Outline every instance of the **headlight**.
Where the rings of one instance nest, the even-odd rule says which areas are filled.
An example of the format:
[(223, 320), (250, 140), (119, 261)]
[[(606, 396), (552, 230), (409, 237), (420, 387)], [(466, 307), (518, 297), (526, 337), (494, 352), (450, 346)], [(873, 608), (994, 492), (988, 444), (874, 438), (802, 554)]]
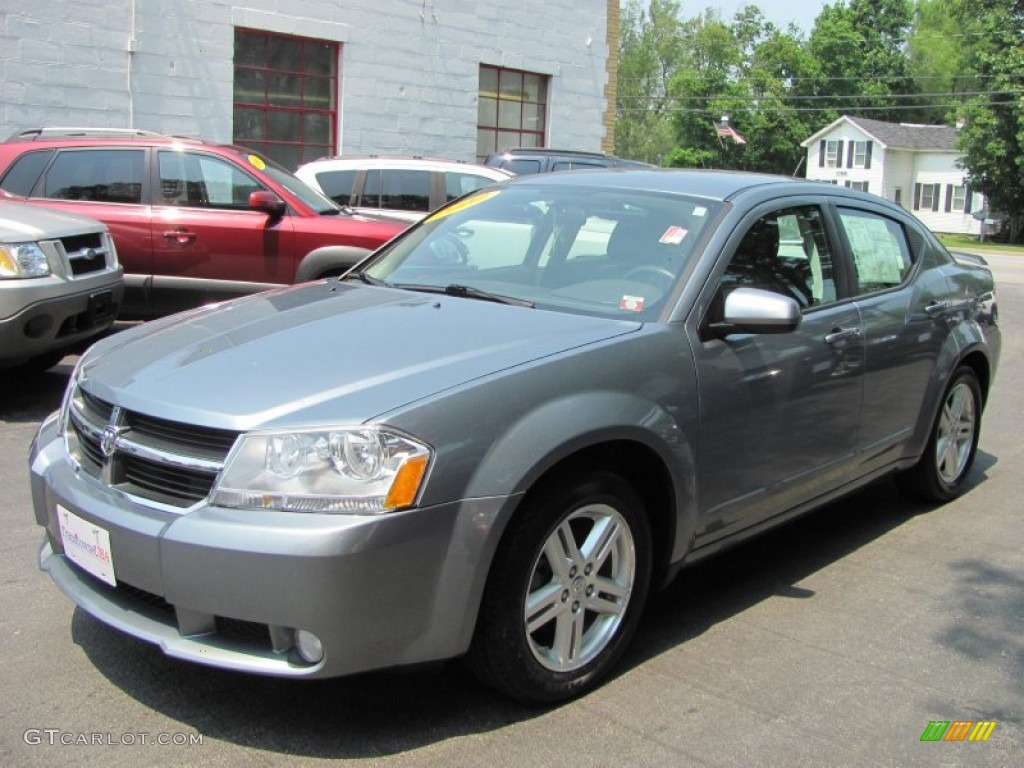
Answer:
[(305, 431), (254, 433), (243, 435), (231, 453), (210, 497), (211, 504), (228, 507), (328, 513), (375, 514), (408, 507), (414, 504), (425, 477), (431, 455), (430, 447), (401, 435), (380, 429), (355, 427)]
[(20, 244), (0, 244), (0, 278), (26, 278), (47, 276), (51, 273), (50, 266), (45, 254), (36, 243), (22, 243)]

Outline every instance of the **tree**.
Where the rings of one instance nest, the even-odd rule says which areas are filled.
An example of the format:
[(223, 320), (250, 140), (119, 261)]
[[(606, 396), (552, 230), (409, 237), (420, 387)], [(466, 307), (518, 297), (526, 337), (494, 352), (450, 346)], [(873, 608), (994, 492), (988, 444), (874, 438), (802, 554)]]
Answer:
[(809, 39), (810, 52), (819, 65), (815, 94), (818, 98), (818, 107), (827, 111), (818, 116), (823, 126), (845, 113), (897, 122), (904, 119), (904, 108), (910, 103), (904, 98), (917, 92), (917, 86), (910, 74), (904, 49), (912, 18), (910, 0), (851, 0), (848, 6), (840, 2), (825, 7), (817, 19)]
[(991, 211), (1007, 215), (1011, 242), (1018, 242), (1024, 229), (1024, 43), (1024, 0), (974, 0), (957, 6), (957, 17), (963, 29), (971, 31), (975, 39), (972, 62), (987, 93), (973, 97), (963, 111), (964, 125), (959, 134), (960, 149), (964, 154), (962, 165), (968, 172), (967, 182), (973, 190), (983, 192), (988, 198)]
[(912, 27), (908, 37), (907, 51), (908, 71), (922, 95), (920, 102), (922, 109), (913, 113), (915, 122), (934, 124), (952, 123), (959, 106), (963, 104), (969, 93), (985, 89), (975, 77), (970, 64), (973, 36), (964, 34), (954, 14), (954, 7), (950, 0), (917, 0)]
[(671, 113), (667, 90), (668, 83), (678, 68), (681, 54), (676, 43), (679, 35), (679, 3), (672, 0), (652, 0), (645, 11), (638, 0), (630, 0), (621, 17), (618, 75), (618, 95), (615, 130), (615, 153), (622, 156), (660, 164), (675, 144), (671, 122)]

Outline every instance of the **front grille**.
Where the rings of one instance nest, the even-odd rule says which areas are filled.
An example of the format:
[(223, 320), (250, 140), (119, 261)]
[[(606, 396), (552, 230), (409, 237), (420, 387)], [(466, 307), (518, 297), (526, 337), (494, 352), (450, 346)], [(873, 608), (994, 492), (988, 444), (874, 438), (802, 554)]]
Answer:
[(110, 486), (137, 497), (171, 506), (185, 508), (207, 498), (239, 433), (228, 430), (187, 424), (119, 408), (78, 385), (71, 399), (68, 449), (87, 472)]
[(106, 241), (101, 233), (91, 233), (61, 238), (61, 243), (66, 254), (72, 275), (79, 276), (101, 271), (107, 268), (109, 249)]

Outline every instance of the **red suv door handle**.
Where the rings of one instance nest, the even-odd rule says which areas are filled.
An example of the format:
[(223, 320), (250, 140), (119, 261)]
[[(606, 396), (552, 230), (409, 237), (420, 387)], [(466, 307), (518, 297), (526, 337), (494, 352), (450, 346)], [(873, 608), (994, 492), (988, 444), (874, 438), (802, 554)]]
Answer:
[(180, 245), (187, 245), (193, 243), (196, 239), (196, 235), (188, 230), (181, 228), (164, 232), (163, 237), (168, 240), (173, 239)]

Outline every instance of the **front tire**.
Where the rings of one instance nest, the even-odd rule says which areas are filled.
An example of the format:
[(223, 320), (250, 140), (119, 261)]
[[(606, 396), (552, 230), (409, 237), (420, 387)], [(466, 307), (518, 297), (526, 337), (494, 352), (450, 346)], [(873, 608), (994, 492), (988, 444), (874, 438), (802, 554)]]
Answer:
[(966, 479), (973, 464), (980, 432), (982, 398), (977, 376), (971, 368), (962, 365), (955, 373), (945, 393), (924, 453), (916, 465), (897, 476), (898, 485), (907, 496), (927, 502), (947, 502), (963, 493)]
[(468, 660), (473, 672), (485, 683), (522, 702), (549, 703), (569, 699), (592, 689), (607, 675), (625, 649), (639, 619), (649, 586), (651, 569), (651, 543), (645, 508), (631, 487), (618, 475), (605, 471), (594, 471), (555, 479), (533, 491), (510, 524), (493, 562)]

